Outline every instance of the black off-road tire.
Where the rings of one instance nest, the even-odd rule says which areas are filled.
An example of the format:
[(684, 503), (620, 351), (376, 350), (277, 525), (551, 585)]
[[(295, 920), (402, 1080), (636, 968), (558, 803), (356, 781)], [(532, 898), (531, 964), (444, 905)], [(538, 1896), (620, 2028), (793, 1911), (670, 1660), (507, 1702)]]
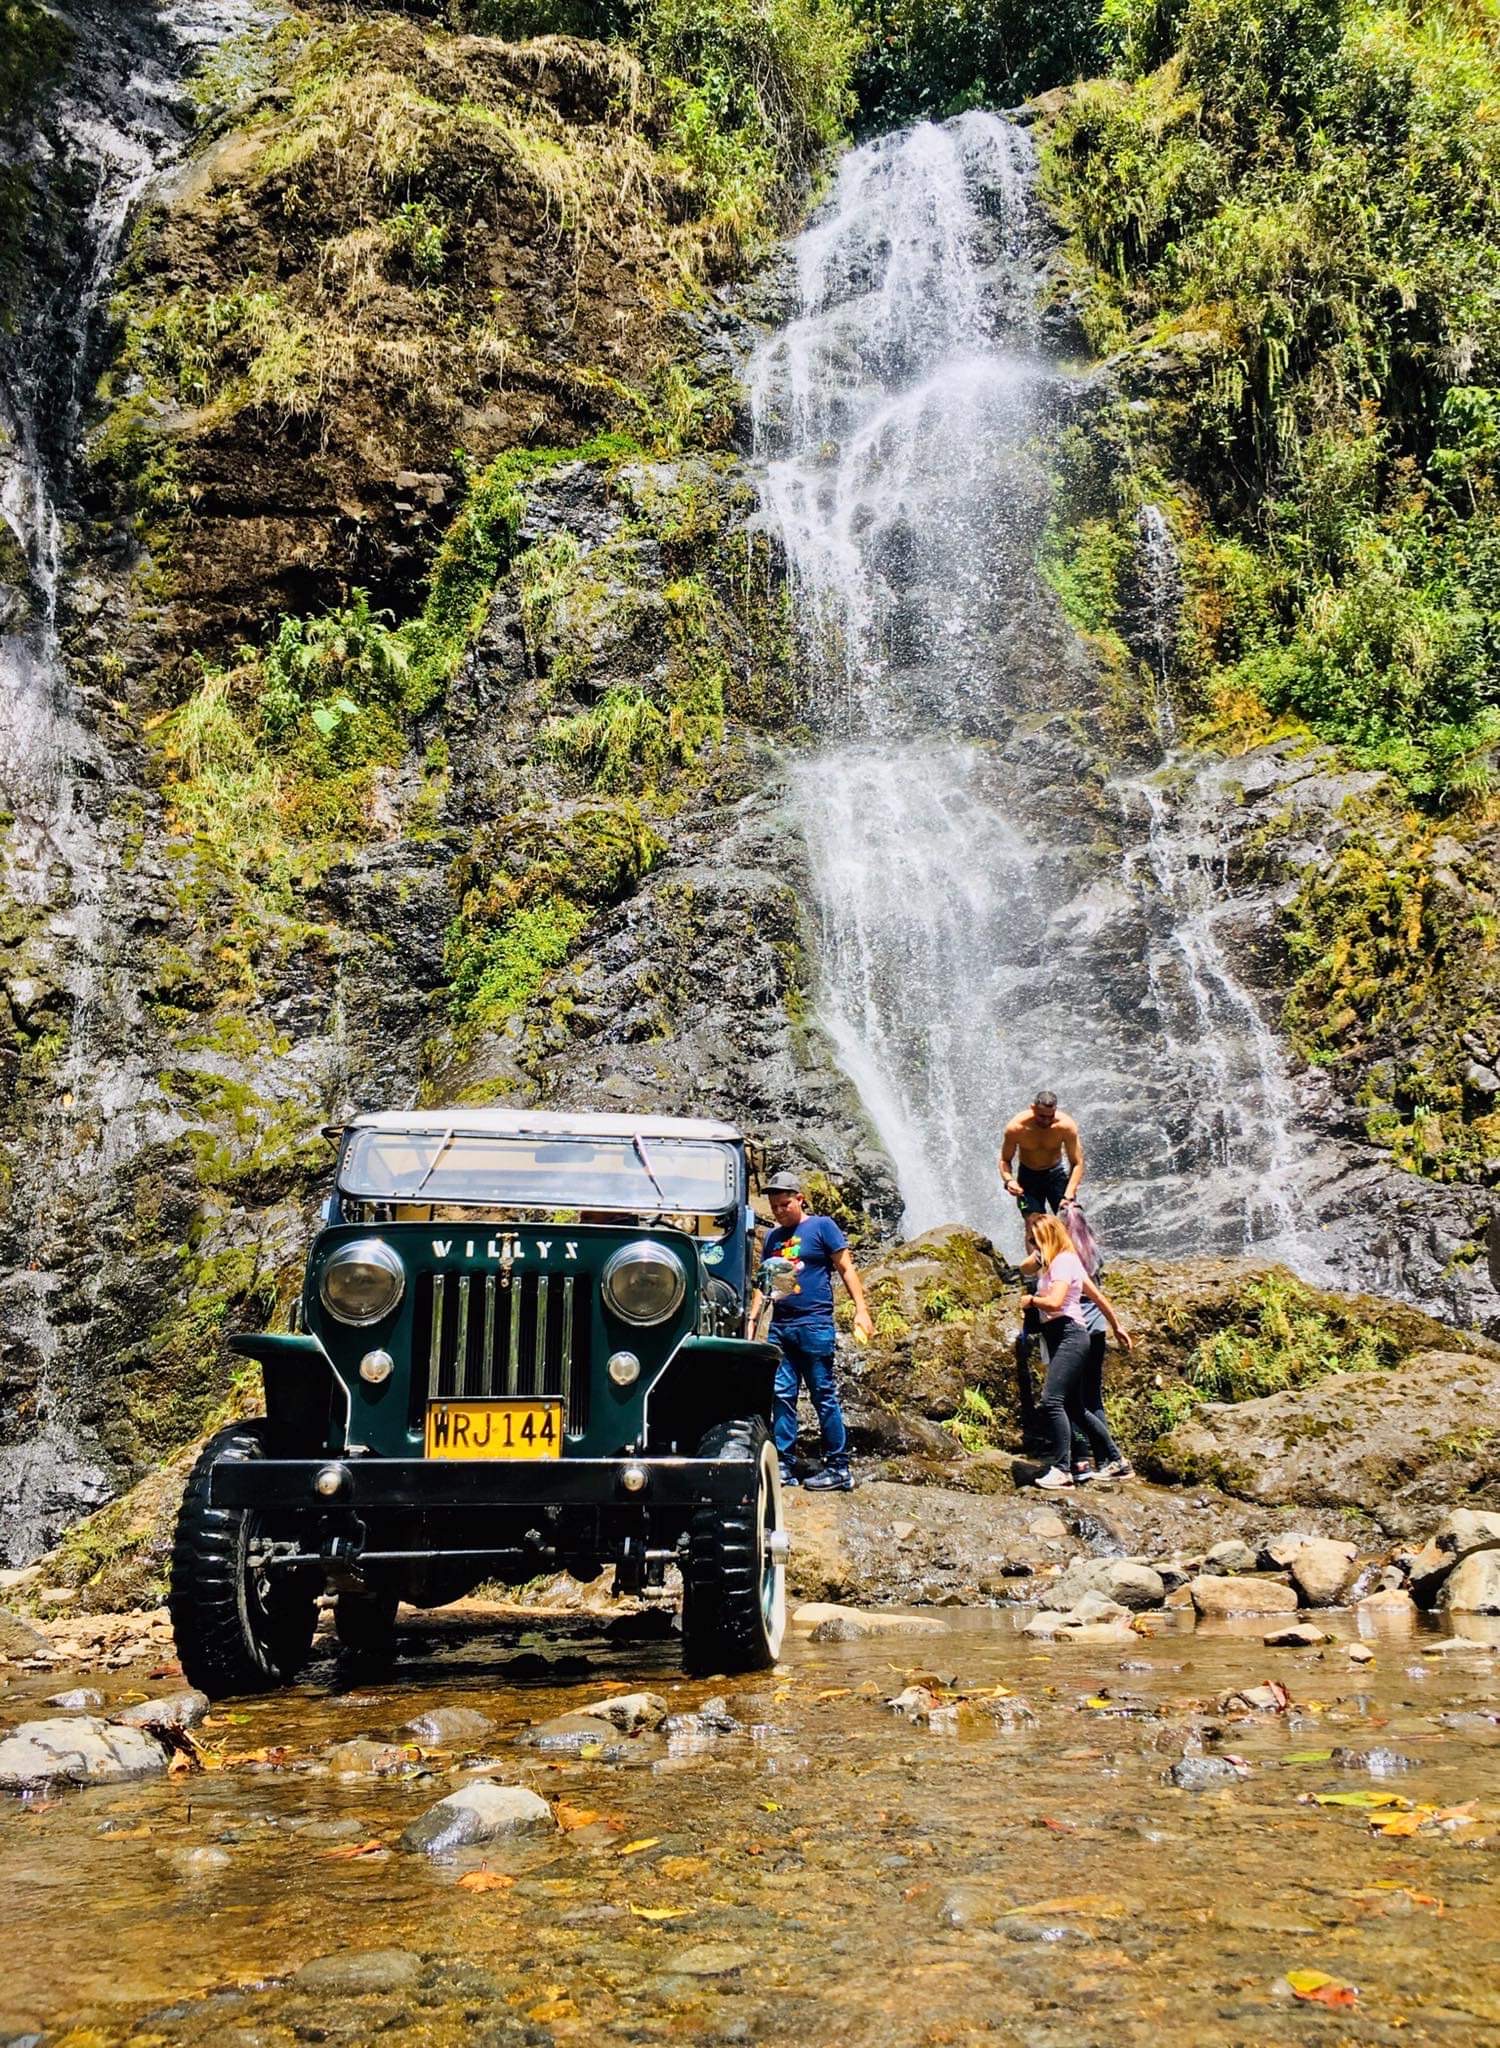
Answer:
[(399, 1602), (396, 1593), (382, 1589), (342, 1590), (336, 1598), (334, 1617), (337, 1639), (342, 1650), (354, 1656), (367, 1659), (393, 1659), (396, 1653), (395, 1621)]
[(209, 1477), (217, 1465), (269, 1456), (269, 1424), (259, 1419), (230, 1425), (211, 1438), (191, 1470), (176, 1524), (170, 1572), (169, 1607), (177, 1650), (187, 1682), (215, 1699), (273, 1689), (290, 1682), (308, 1659), (316, 1620), (316, 1582), (301, 1573), (250, 1574), (246, 1549), (259, 1530), (260, 1518), (256, 1510), (213, 1506), (209, 1500)]
[(727, 1512), (704, 1506), (694, 1515), (683, 1573), (683, 1663), (694, 1674), (733, 1673), (768, 1668), (780, 1653), (786, 1615), (784, 1551), (770, 1539), (784, 1537), (778, 1456), (763, 1420), (754, 1416), (718, 1425), (703, 1438), (696, 1451), (697, 1458), (750, 1462), (756, 1469), (755, 1489), (747, 1502)]

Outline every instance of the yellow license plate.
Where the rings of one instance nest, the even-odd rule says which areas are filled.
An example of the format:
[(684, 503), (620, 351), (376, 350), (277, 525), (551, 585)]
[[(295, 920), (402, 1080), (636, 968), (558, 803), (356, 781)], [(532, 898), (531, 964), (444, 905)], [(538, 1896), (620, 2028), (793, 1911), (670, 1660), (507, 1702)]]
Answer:
[(443, 1459), (536, 1459), (560, 1457), (564, 1431), (562, 1403), (553, 1401), (507, 1399), (484, 1401), (430, 1401), (427, 1411), (425, 1448), (427, 1457)]

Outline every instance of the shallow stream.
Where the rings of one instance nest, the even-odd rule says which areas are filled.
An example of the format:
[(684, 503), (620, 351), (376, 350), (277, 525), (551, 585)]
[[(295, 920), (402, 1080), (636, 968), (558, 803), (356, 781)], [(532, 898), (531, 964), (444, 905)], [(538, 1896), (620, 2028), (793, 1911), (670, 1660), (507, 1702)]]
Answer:
[[(186, 2043), (232, 2048), (327, 2040), (489, 2044), (613, 2039), (891, 2044), (896, 2048), (985, 2040), (1073, 2048), (1114, 2043), (1500, 2042), (1500, 1666), (1493, 1655), (1429, 1656), (1430, 1636), (1377, 1644), (1374, 1663), (1355, 1670), (1344, 1653), (1271, 1650), (1249, 1635), (1178, 1628), (1138, 1643), (1041, 1648), (1017, 1633), (1022, 1612), (954, 1613), (944, 1633), (789, 1646), (782, 1668), (752, 1682), (683, 1682), (670, 1643), (609, 1642), (599, 1621), (453, 1620), (408, 1630), (402, 1664), (375, 1680), (321, 1665), (298, 1691), (218, 1710), (197, 1733), (216, 1769), (0, 1808), (0, 1875), (11, 1951), (0, 2001), (0, 2039), (79, 2048)], [(554, 1801), (563, 1828), (432, 1862), (394, 1846), (401, 1830), (482, 1759)], [(622, 1761), (550, 1759), (513, 1742), (525, 1724), (639, 1687), (662, 1693), (678, 1714), (723, 1691), (738, 1729), (624, 1740)], [(329, 1746), (362, 1735), (408, 1742), (402, 1724), (437, 1705), (476, 1708), (496, 1724), (470, 1756), (415, 1753), (386, 1778), (332, 1776)], [(972, 1695), (933, 1727), (904, 1719), (884, 1702), (924, 1676)], [(1163, 1781), (1181, 1757), (1237, 1758), (1244, 1772), (1196, 1793)], [(6, 1693), (7, 1721), (24, 1718), (69, 1677), (26, 1674)], [(1222, 1696), (1274, 1677), (1290, 1692), (1289, 1711), (1243, 1713)], [(1343, 2003), (1296, 1997), (1287, 1972), (1321, 1972)], [(1325, 1794), (1390, 1795), (1404, 1805), (1315, 1804)], [(99, 1681), (111, 1704), (142, 1691), (118, 1673)], [(1373, 1823), (1394, 1812), (1417, 1832), (1384, 1838)], [(1370, 1751), (1408, 1760), (1385, 1776)]]

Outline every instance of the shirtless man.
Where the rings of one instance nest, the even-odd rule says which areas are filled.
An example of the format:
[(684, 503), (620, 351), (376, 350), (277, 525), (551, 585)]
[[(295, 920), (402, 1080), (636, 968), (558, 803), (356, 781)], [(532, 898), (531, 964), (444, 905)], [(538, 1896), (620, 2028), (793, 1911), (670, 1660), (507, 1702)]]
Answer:
[(1085, 1158), (1076, 1121), (1058, 1109), (1056, 1094), (1045, 1090), (1036, 1095), (1030, 1108), (1014, 1117), (1005, 1128), (998, 1166), (1005, 1191), (1022, 1203), (1023, 1213), (1041, 1213), (1050, 1206), (1055, 1212), (1076, 1198), (1085, 1170)]

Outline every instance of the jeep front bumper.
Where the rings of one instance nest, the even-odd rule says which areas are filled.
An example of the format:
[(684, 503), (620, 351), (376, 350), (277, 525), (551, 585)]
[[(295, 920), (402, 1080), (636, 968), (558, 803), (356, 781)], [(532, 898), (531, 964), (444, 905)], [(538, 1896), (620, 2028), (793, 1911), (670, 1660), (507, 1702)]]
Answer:
[[(755, 1462), (681, 1458), (514, 1460), (445, 1460), (332, 1457), (294, 1460), (226, 1460), (211, 1471), (209, 1500), (215, 1506), (279, 1512), (344, 1510), (541, 1509), (632, 1507), (689, 1511), (701, 1506), (731, 1508), (754, 1498), (760, 1470)], [(329, 1491), (333, 1474), (338, 1474), (337, 1488)]]

